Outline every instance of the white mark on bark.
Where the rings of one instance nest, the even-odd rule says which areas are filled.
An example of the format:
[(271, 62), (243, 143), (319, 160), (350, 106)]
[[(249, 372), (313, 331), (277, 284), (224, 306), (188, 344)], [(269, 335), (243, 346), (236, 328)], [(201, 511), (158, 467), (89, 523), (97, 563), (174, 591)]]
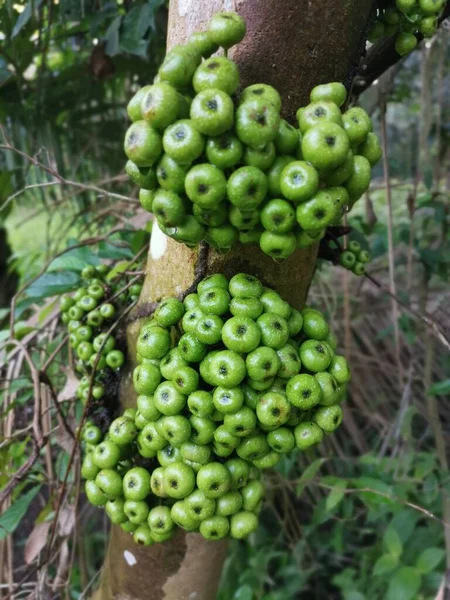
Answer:
[(192, 4), (192, 0), (178, 0), (178, 12), (180, 17), (185, 17), (190, 11), (190, 9)]
[(166, 250), (167, 246), (167, 238), (165, 234), (161, 231), (156, 221), (154, 221), (152, 229), (151, 239), (150, 244), (150, 253), (153, 260), (159, 260), (164, 254)]
[(136, 558), (130, 551), (126, 550), (124, 552), (124, 557), (126, 561), (129, 566), (134, 566), (137, 562)]
[(193, 600), (198, 597), (198, 592), (194, 591), (189, 594), (189, 599), (192, 600)]
[(234, 0), (223, 0), (223, 10), (227, 12), (235, 12), (235, 4)]

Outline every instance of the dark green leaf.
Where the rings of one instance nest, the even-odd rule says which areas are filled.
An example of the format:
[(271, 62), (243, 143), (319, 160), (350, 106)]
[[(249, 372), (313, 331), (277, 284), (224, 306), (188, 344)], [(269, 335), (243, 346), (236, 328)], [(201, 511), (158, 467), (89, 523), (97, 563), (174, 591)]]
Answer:
[(120, 50), (126, 53), (135, 55), (145, 59), (147, 56), (148, 46), (148, 42), (142, 38), (141, 40), (137, 40), (133, 41), (129, 40), (123, 41), (121, 40), (120, 46)]
[(441, 548), (433, 547), (424, 550), (418, 557), (416, 562), (416, 566), (419, 571), (423, 574), (429, 573), (435, 569), (439, 565), (443, 559), (445, 555), (445, 550)]
[(248, 584), (241, 586), (236, 592), (233, 597), (233, 600), (252, 600), (254, 596), (253, 595), (253, 591), (252, 589)]
[(143, 38), (149, 26), (151, 10), (150, 4), (140, 6), (136, 6), (130, 10), (123, 20), (122, 28), (120, 38), (120, 48), (122, 51), (137, 55), (145, 58), (147, 54), (148, 41)]
[(38, 299), (51, 296), (73, 290), (80, 282), (80, 278), (78, 274), (74, 272), (68, 271), (69, 272), (48, 273), (44, 274), (31, 284), (26, 293), (27, 293), (28, 298)]
[(383, 538), (383, 546), (386, 552), (398, 558), (402, 554), (403, 548), (400, 538), (396, 530), (391, 526), (386, 529)]
[(101, 242), (99, 245), (99, 257), (107, 259), (111, 259), (116, 260), (126, 258), (133, 258), (133, 254), (131, 250), (128, 246), (119, 247), (108, 242)]
[(81, 272), (86, 265), (97, 265), (101, 263), (98, 256), (87, 247), (81, 247), (70, 250), (55, 259), (48, 267), (48, 272), (52, 272), (60, 270), (65, 271), (76, 271)]
[(386, 600), (416, 600), (421, 584), (421, 577), (419, 572), (414, 567), (402, 567), (394, 573), (389, 583)]
[(299, 478), (296, 490), (298, 497), (302, 494), (305, 487), (308, 483), (312, 481), (320, 469), (322, 465), (326, 460), (325, 458), (318, 458), (313, 461), (305, 470)]
[(108, 28), (105, 34), (106, 46), (105, 51), (107, 55), (111, 56), (115, 56), (120, 52), (119, 37), (119, 31), (122, 20), (122, 16), (117, 16), (113, 21)]
[(429, 395), (434, 396), (445, 395), (450, 394), (450, 379), (434, 383), (429, 389), (428, 392)]
[(36, 10), (42, 4), (42, 0), (29, 0), (26, 5), (24, 9), (20, 14), (14, 26), (12, 33), (12, 38), (14, 38), (28, 22), (32, 16), (32, 9)]
[(353, 590), (350, 591), (345, 593), (344, 596), (344, 600), (365, 600), (366, 596), (360, 592)]
[(347, 481), (343, 480), (337, 482), (330, 492), (326, 500), (326, 510), (329, 511), (333, 510), (342, 500), (344, 497), (347, 486)]
[(398, 564), (398, 556), (391, 554), (382, 554), (376, 562), (373, 569), (373, 575), (383, 575), (394, 570)]
[(39, 491), (41, 486), (40, 485), (32, 488), (27, 492), (16, 499), (13, 503), (0, 517), (0, 540), (6, 538), (6, 536), (15, 531), (17, 527), (26, 513), (29, 506)]
[(362, 476), (352, 481), (352, 485), (360, 489), (374, 490), (372, 491), (365, 491), (361, 493), (361, 499), (368, 502), (384, 504), (390, 504), (395, 501), (385, 496), (392, 494), (392, 488), (378, 478)]

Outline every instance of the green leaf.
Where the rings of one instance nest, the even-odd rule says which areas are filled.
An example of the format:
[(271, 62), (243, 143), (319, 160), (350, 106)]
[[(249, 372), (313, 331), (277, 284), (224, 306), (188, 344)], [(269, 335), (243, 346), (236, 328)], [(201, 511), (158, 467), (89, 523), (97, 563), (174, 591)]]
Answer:
[(341, 502), (344, 497), (347, 486), (347, 481), (341, 480), (332, 488), (326, 500), (326, 509), (328, 512), (332, 510)]
[(149, 235), (147, 231), (143, 230), (138, 230), (133, 236), (131, 242), (131, 250), (133, 254), (137, 254), (141, 248), (145, 245), (149, 243)]
[(148, 45), (148, 41), (143, 39), (139, 40), (130, 41), (132, 40), (123, 41), (121, 40), (120, 46), (120, 50), (126, 53), (141, 57), (145, 59), (147, 57)]
[(386, 530), (383, 537), (383, 546), (386, 552), (398, 558), (402, 554), (403, 548), (400, 538), (396, 530), (390, 525)]
[(0, 320), (2, 320), (7, 316), (8, 316), (10, 312), (10, 308), (0, 308)]
[(434, 383), (429, 389), (428, 392), (429, 395), (434, 396), (445, 395), (450, 394), (450, 379), (449, 379)]
[(361, 499), (368, 503), (389, 504), (393, 504), (395, 501), (380, 494), (392, 495), (392, 491), (391, 487), (381, 480), (371, 477), (363, 476), (352, 480), (352, 484), (359, 489), (363, 489), (374, 490), (361, 492)]
[(30, 285), (26, 292), (28, 298), (38, 299), (63, 293), (74, 289), (80, 282), (80, 278), (77, 273), (70, 271), (64, 271), (66, 272), (51, 273), (47, 273), (43, 275)]
[(411, 600), (416, 599), (421, 586), (421, 576), (417, 569), (410, 567), (402, 567), (394, 573), (389, 583), (386, 600)]
[(142, 6), (136, 6), (129, 11), (123, 20), (122, 31), (120, 38), (120, 49), (125, 52), (146, 58), (148, 46), (148, 41), (143, 38), (149, 26), (151, 10), (151, 6), (147, 4)]
[(434, 547), (426, 549), (421, 553), (417, 559), (416, 564), (417, 569), (423, 574), (429, 573), (435, 569), (441, 562), (445, 555), (445, 550), (441, 548)]
[(404, 545), (412, 535), (419, 519), (419, 516), (417, 512), (408, 508), (404, 508), (395, 514), (390, 523), (389, 526), (394, 528), (397, 532), (402, 543)]
[(366, 596), (360, 592), (353, 590), (352, 591), (346, 592), (344, 595), (344, 600), (365, 600)]
[(40, 485), (34, 487), (14, 501), (14, 502), (0, 517), (0, 540), (6, 538), (10, 533), (14, 532), (17, 527), (26, 513), (29, 506), (39, 491), (41, 486)]
[[(5, 59), (1, 58), (0, 59), (0, 84), (3, 84), (9, 79), (13, 76), (13, 73), (9, 70), (8, 65)], [(3, 211), (5, 212), (9, 209), (8, 208)]]
[(119, 31), (122, 20), (122, 16), (117, 16), (112, 22), (108, 28), (105, 34), (106, 46), (105, 51), (107, 55), (112, 56), (118, 55), (120, 51), (119, 40)]
[(20, 14), (14, 26), (11, 37), (14, 38), (28, 22), (32, 16), (32, 11), (37, 9), (41, 5), (43, 0), (29, 0), (26, 5), (24, 9)]
[(128, 246), (119, 247), (108, 242), (101, 242), (99, 245), (99, 256), (102, 258), (116, 260), (126, 258), (133, 258), (133, 254), (131, 250)]
[(81, 247), (68, 251), (54, 260), (49, 266), (47, 270), (48, 272), (52, 272), (60, 270), (65, 271), (74, 271), (81, 272), (84, 267), (88, 265), (96, 266), (100, 264), (100, 259), (89, 247)]
[(252, 600), (254, 596), (253, 597), (253, 592), (252, 588), (248, 585), (247, 584), (240, 587), (239, 588), (236, 592), (233, 597), (233, 600)]
[(313, 480), (316, 475), (320, 469), (322, 465), (326, 460), (325, 458), (318, 458), (313, 461), (305, 470), (299, 478), (296, 490), (298, 497), (302, 494), (306, 485)]
[(80, 272), (86, 266), (85, 262), (74, 256), (67, 255), (63, 255), (57, 258), (49, 265), (48, 270), (49, 272), (62, 271), (76, 271)]
[(397, 567), (398, 563), (398, 557), (392, 554), (384, 554), (379, 557), (374, 566), (373, 571), (373, 576), (382, 575), (388, 573), (392, 571)]

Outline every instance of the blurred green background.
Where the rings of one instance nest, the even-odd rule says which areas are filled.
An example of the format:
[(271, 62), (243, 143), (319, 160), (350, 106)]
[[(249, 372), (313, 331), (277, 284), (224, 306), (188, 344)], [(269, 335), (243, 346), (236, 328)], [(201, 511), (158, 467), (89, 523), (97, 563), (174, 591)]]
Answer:
[[(446, 29), (379, 79), (360, 99), (380, 132), (380, 104), (387, 100), (388, 158), (392, 190), (392, 222), (390, 226), (383, 166), (377, 167), (371, 189), (349, 216), (353, 237), (369, 248), (374, 258), (368, 270), (386, 290), (389, 286), (388, 260), (393, 261), (396, 292), (406, 308), (393, 309), (391, 298), (376, 286), (328, 263), (319, 263), (308, 301), (322, 308), (333, 323), (343, 351), (352, 365), (353, 380), (349, 390), (344, 427), (316, 450), (290, 455), (266, 476), (268, 496), (259, 530), (246, 542), (232, 542), (221, 581), (220, 600), (280, 600), (288, 598), (341, 598), (345, 600), (426, 600), (436, 598), (450, 562), (450, 545), (444, 542), (450, 526), (450, 487), (446, 447), (450, 426), (450, 355), (416, 313), (427, 313), (444, 332), (450, 334), (449, 235), (450, 46)], [(91, 188), (136, 199), (136, 191), (124, 175), (123, 136), (127, 126), (125, 105), (136, 89), (152, 80), (164, 51), (167, 9), (165, 0), (108, 2), (68, 0), (50, 3), (4, 1), (0, 7), (0, 233), (0, 341), (8, 338), (10, 296), (26, 281), (35, 276), (56, 253), (86, 236), (106, 236), (113, 228), (122, 229), (98, 246), (100, 258), (128, 259), (148, 241), (146, 217), (133, 205)], [(96, 581), (107, 543), (107, 525), (103, 513), (81, 501), (66, 541), (72, 556), (62, 597), (78, 599)], [(13, 523), (14, 549), (2, 567), (3, 581), (20, 581), (30, 567), (23, 562), (29, 534), (53, 512), (51, 493), (41, 491), (37, 508), (18, 486), (14, 500), (20, 516)], [(48, 297), (74, 283), (58, 263), (19, 300), (14, 318), (18, 337), (40, 329), (56, 305)], [(10, 371), (1, 373), (0, 398), (4, 421), (15, 409), (18, 430), (29, 414), (32, 389), (29, 375), (18, 370), (13, 390)], [(69, 457), (58, 439), (32, 472), (36, 482), (46, 481), (51, 463), (55, 489)], [(26, 442), (11, 440), (0, 445), (0, 487), (23, 462)], [(59, 576), (58, 555), (47, 566), (51, 578)], [(6, 557), (4, 528), (0, 533), (0, 563)], [(56, 330), (46, 347), (48, 353), (61, 341)], [(54, 378), (64, 384), (65, 374), (55, 366)], [(121, 250), (107, 242), (115, 239), (124, 244)], [(395, 245), (390, 253), (388, 239), (391, 231)], [(31, 156), (50, 171), (34, 166)], [(14, 403), (3, 404), (8, 393)], [(21, 522), (29, 505), (34, 507)], [(54, 172), (62, 178), (55, 185)]]

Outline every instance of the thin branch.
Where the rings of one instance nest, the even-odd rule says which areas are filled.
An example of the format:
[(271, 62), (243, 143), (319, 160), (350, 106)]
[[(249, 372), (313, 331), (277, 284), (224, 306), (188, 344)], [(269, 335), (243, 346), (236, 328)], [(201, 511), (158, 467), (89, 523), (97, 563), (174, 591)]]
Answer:
[[(404, 500), (399, 497), (370, 488), (366, 487), (364, 488), (346, 488), (342, 493), (351, 494), (371, 493), (408, 507), (421, 513), (427, 517), (443, 525), (446, 529), (450, 528), (450, 524), (437, 516), (435, 514), (421, 506), (406, 500)], [(315, 482), (319, 487), (331, 490), (333, 489), (333, 485), (329, 485), (319, 482)]]
[[(386, 121), (386, 97), (384, 93), (380, 100), (380, 112), (381, 140), (383, 152), (383, 167), (387, 202), (388, 234), (388, 255), (389, 277), (389, 289), (392, 296), (396, 298), (396, 290), (394, 260), (393, 216), (392, 201), (392, 194), (390, 184), (390, 177), (388, 157), (387, 132)], [(399, 374), (398, 372), (400, 383), (402, 380), (403, 367), (401, 360), (401, 345), (399, 325), (399, 314), (397, 302), (392, 301), (392, 316), (394, 331), (396, 358)]]
[[(353, 95), (358, 96), (367, 89), (385, 72), (391, 67), (397, 63), (405, 59), (399, 55), (395, 49), (395, 36), (387, 38), (384, 38), (380, 41), (372, 46), (365, 57), (362, 61), (355, 79), (352, 91)], [(450, 2), (447, 2), (446, 6), (442, 15), (439, 20), (440, 25), (450, 14)], [(419, 42), (424, 39), (422, 35), (417, 34)]]
[[(38, 168), (49, 174), (57, 180), (56, 182), (50, 182), (46, 185), (57, 185), (57, 184), (75, 187), (84, 191), (93, 191), (105, 196), (116, 199), (128, 202), (133, 204), (137, 204), (138, 200), (120, 194), (114, 193), (94, 185), (82, 183), (67, 179), (64, 177), (54, 169), (38, 161), (35, 157), (31, 156), (10, 144), (8, 141), (4, 144), (0, 144), (0, 149), (13, 152), (21, 156)], [(0, 212), (4, 209), (13, 198), (15, 196), (19, 194), (19, 192), (8, 198), (4, 202), (0, 207)], [(3, 127), (0, 126), (5, 140), (7, 140), (5, 133)]]
[(75, 439), (75, 435), (67, 421), (59, 403), (56, 393), (52, 384), (47, 374), (43, 371), (39, 371), (39, 377), (40, 381), (48, 387), (55, 409), (62, 424), (64, 428), (68, 434), (72, 439)]
[(373, 277), (373, 276), (366, 272), (364, 276), (381, 290), (388, 295), (407, 312), (424, 323), (431, 329), (442, 344), (450, 351), (450, 341), (440, 327), (434, 320), (434, 319), (427, 314), (423, 314), (417, 311), (401, 300), (398, 296), (394, 295)]

